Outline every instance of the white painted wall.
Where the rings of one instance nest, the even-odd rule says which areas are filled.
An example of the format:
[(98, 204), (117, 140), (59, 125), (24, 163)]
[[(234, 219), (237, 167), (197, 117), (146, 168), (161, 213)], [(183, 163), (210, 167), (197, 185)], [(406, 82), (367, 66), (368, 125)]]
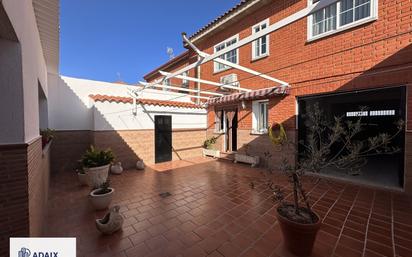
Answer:
[[(23, 83), (19, 84), (11, 84), (14, 81), (10, 81), (10, 86), (14, 86), (23, 88), (19, 92), (19, 96), (14, 95), (15, 104), (23, 111), (23, 132), (17, 127), (21, 126), (21, 121), (16, 121), (20, 124), (16, 125), (14, 120), (10, 124), (6, 125), (8, 121), (2, 120), (2, 126), (9, 126), (10, 130), (14, 130), (15, 135), (7, 135), (6, 138), (1, 138), (1, 143), (16, 143), (29, 142), (33, 139), (39, 136), (39, 116), (38, 89), (39, 82), (47, 97), (47, 70), (40, 41), (40, 39), (32, 3), (32, 0), (2, 0), (1, 2), (11, 23), (19, 42), (21, 51), (21, 72), (20, 77)], [(9, 106), (3, 106), (3, 101), (1, 108), (12, 108)], [(15, 117), (20, 119), (19, 114)]]
[(94, 131), (111, 130), (129, 130), (150, 129), (154, 129), (154, 119), (155, 115), (168, 115), (172, 116), (172, 129), (180, 129), (201, 128), (206, 129), (207, 121), (207, 115), (205, 109), (184, 108), (155, 106), (151, 105), (143, 105), (138, 104), (136, 110), (136, 115), (133, 114), (133, 104), (125, 103), (96, 102), (94, 105)]
[[(49, 74), (49, 82), (55, 85), (49, 89), (49, 126), (57, 130), (123, 130), (146, 129), (153, 129), (154, 125), (149, 116), (139, 106), (137, 116), (132, 114), (133, 104), (98, 102), (94, 103), (88, 96), (98, 94), (104, 95), (130, 97), (128, 89), (139, 89), (135, 86), (74, 78)], [(148, 110), (167, 115), (171, 113), (173, 121), (172, 128), (206, 128), (206, 110), (169, 107), (157, 107), (148, 105)], [(190, 102), (190, 98), (182, 94), (165, 91), (150, 89), (146, 89), (139, 94), (139, 98), (157, 99)]]
[(7, 40), (0, 39), (0, 88), (1, 92), (0, 99), (0, 116), (1, 120), (0, 125), (0, 144), (16, 143), (20, 143), (24, 142), (24, 119), (23, 96), (23, 84), (21, 72), (21, 52), (18, 43)]

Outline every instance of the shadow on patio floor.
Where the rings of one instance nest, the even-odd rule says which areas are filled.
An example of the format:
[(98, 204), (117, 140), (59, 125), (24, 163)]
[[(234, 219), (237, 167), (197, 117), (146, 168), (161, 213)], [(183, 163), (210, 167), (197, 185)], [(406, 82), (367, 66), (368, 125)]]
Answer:
[[(94, 219), (102, 216), (104, 212), (96, 212), (90, 207), (87, 197), (90, 189), (79, 186), (74, 173), (63, 172), (52, 178), (49, 203), (46, 236), (72, 236), (77, 238), (78, 257), (89, 256), (225, 256), (271, 256), (284, 257), (288, 255), (281, 251), (282, 238), (275, 216), (275, 207), (266, 186), (260, 169), (253, 169), (248, 166), (209, 159), (199, 158), (197, 159), (160, 164), (149, 167), (144, 171), (128, 170), (120, 176), (111, 176), (112, 186), (116, 189), (112, 205), (120, 205), (122, 214), (125, 218), (123, 230), (111, 236), (101, 236), (95, 228)], [(411, 199), (405, 195), (348, 184), (329, 182), (321, 182), (316, 185), (311, 181), (306, 181), (305, 185), (315, 209), (323, 218), (324, 223), (317, 239), (313, 256), (412, 256), (412, 207)], [(275, 180), (281, 185), (287, 185), (284, 177), (274, 174)], [(170, 192), (171, 196), (162, 198), (158, 195), (163, 192)], [(249, 184), (253, 180), (256, 188), (251, 189)]]

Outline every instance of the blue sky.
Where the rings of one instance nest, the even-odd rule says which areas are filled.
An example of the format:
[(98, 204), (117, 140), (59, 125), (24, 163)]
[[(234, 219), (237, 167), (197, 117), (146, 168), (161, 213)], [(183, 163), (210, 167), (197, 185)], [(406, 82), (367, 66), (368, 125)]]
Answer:
[(138, 82), (145, 74), (168, 60), (168, 56), (166, 52), (167, 47), (173, 47), (176, 56), (183, 51), (181, 33), (186, 32), (190, 35), (216, 17), (235, 5), (240, 0), (214, 0), (200, 1), (178, 0), (152, 0), (148, 1), (134, 0), (61, 0), (61, 10), (60, 71), (63, 75), (111, 82), (118, 80), (118, 72), (122, 81), (133, 83)]

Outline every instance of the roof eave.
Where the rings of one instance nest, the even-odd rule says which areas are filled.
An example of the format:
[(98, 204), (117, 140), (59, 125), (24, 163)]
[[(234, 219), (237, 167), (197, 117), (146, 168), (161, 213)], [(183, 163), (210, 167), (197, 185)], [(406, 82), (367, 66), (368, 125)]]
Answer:
[(231, 20), (249, 9), (259, 3), (263, 1), (261, 0), (244, 0), (238, 4), (234, 7), (205, 26), (199, 30), (189, 37), (192, 42), (194, 43), (198, 41), (208, 35), (215, 30)]

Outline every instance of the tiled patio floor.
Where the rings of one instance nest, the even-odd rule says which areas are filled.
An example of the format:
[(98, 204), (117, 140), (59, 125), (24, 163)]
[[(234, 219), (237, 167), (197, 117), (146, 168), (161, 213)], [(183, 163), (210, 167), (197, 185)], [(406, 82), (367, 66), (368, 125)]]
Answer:
[[(257, 256), (288, 256), (281, 248), (282, 237), (275, 216), (275, 208), (259, 169), (253, 169), (241, 164), (236, 165), (226, 162), (207, 159), (195, 159), (158, 165), (143, 171), (126, 171), (120, 176), (111, 176), (112, 186), (116, 189), (113, 204), (121, 205), (121, 211), (125, 218), (123, 231), (110, 236), (102, 236), (95, 230), (94, 219), (103, 215), (92, 210), (88, 203), (88, 189), (78, 186), (76, 174), (68, 172), (52, 178), (51, 185), (47, 236), (72, 236), (77, 237), (78, 256), (165, 256), (191, 256), (195, 257), (208, 256)], [(322, 215), (324, 223), (316, 241), (313, 256), (401, 256), (405, 257), (412, 256), (412, 204), (411, 199), (401, 194), (375, 190), (347, 184), (322, 182), (315, 185), (308, 180), (305, 187), (309, 192), (316, 211)], [(171, 197), (161, 198), (159, 193), (167, 191), (171, 193)], [(283, 177), (275, 176), (280, 185), (287, 185)], [(249, 185), (252, 180), (257, 181), (253, 190)]]

